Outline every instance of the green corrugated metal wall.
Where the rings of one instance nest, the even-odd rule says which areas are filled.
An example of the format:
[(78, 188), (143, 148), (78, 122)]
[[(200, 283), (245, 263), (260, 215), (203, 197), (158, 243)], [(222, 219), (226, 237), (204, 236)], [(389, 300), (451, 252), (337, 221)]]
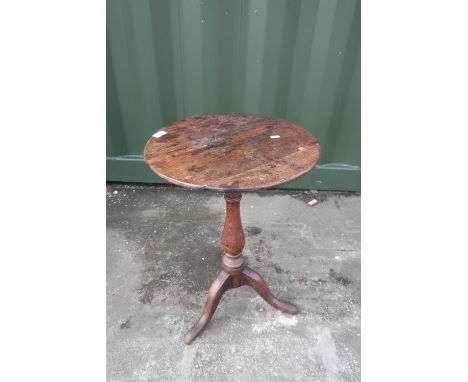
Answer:
[(149, 170), (142, 158), (143, 148), (149, 136), (165, 124), (188, 116), (210, 112), (240, 112), (270, 115), (291, 120), (312, 132), (320, 139), (322, 156), (318, 167), (307, 175), (284, 186), (298, 188), (338, 190), (360, 190), (360, 2), (355, 0), (166, 0), (159, 1), (139, 0), (108, 0), (107, 5), (107, 179), (113, 181), (150, 182), (165, 182)]

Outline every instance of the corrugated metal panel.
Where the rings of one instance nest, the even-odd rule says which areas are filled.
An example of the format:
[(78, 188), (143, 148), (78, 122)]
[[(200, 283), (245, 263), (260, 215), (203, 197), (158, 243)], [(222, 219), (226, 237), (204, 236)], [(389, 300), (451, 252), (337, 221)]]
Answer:
[(148, 137), (164, 124), (195, 114), (230, 111), (271, 115), (290, 120), (313, 132), (320, 139), (322, 156), (319, 168), (288, 186), (301, 188), (355, 190), (360, 189), (360, 2), (355, 0), (230, 0), (112, 1), (107, 2), (107, 167), (109, 180), (164, 182), (148, 169), (142, 158), (142, 151)]

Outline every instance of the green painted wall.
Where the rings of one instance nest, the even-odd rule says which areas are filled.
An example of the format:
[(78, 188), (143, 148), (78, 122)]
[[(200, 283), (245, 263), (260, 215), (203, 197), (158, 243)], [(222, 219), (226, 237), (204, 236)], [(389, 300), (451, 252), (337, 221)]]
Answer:
[(322, 156), (318, 167), (307, 175), (283, 187), (336, 190), (360, 190), (360, 2), (355, 0), (131, 0), (108, 0), (107, 5), (107, 179), (111, 181), (150, 182), (166, 182), (150, 171), (142, 157), (143, 148), (150, 135), (167, 123), (193, 115), (211, 112), (239, 112), (272, 115), (295, 122), (310, 131), (320, 139)]

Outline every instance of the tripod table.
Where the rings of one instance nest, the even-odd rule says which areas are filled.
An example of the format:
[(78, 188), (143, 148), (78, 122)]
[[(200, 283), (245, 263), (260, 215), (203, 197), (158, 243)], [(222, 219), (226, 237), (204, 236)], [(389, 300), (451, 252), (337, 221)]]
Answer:
[(144, 158), (153, 171), (163, 178), (174, 184), (193, 189), (202, 189), (223, 192), (226, 203), (226, 215), (221, 240), (221, 246), (224, 254), (222, 258), (222, 268), (210, 286), (201, 317), (185, 335), (184, 342), (189, 345), (203, 330), (213, 315), (224, 292), (231, 288), (249, 285), (269, 304), (280, 311), (295, 315), (298, 311), (294, 305), (276, 298), (270, 291), (265, 281), (257, 272), (245, 265), (242, 253), (245, 241), (240, 214), (241, 192), (270, 188), (298, 178), (314, 168), (320, 156), (320, 147), (316, 138), (306, 130), (288, 121), (267, 116), (232, 113), (221, 113), (194, 116), (167, 125), (151, 136), (144, 149)]

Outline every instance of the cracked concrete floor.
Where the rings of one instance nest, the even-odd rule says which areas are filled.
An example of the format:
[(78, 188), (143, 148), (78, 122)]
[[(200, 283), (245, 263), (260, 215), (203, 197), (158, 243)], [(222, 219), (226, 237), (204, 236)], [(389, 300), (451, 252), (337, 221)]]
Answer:
[[(219, 270), (221, 254), (219, 239), (223, 224), (225, 206), (222, 194), (205, 191), (192, 191), (172, 187), (107, 184), (107, 381), (360, 381), (360, 195), (306, 191), (268, 191), (242, 194), (241, 212), (246, 238), (244, 253), (247, 263), (265, 278), (274, 294), (297, 305), (301, 312), (294, 317), (275, 311), (247, 286), (231, 290), (224, 295), (212, 320), (205, 331), (191, 346), (183, 345), (182, 336), (200, 314), (208, 286)], [(312, 208), (305, 203), (315, 197), (320, 202)]]

